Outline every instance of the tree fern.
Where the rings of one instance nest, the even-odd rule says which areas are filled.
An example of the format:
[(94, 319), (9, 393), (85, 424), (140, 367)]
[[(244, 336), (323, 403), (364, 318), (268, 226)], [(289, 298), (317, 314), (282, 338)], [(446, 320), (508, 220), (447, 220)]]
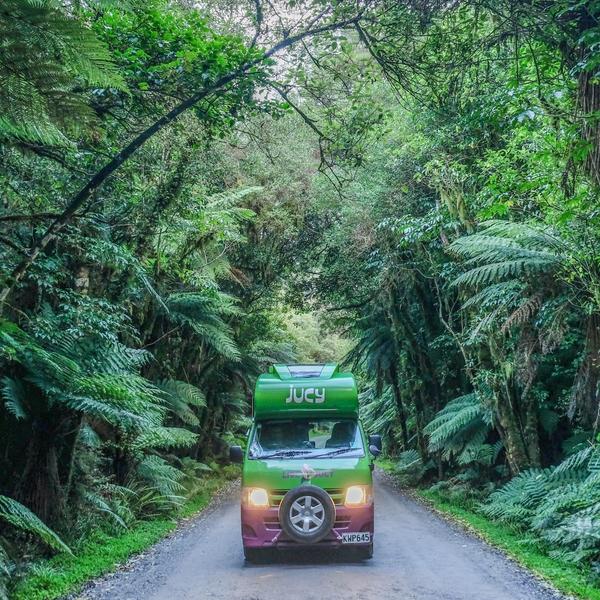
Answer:
[(0, 520), (5, 522), (21, 531), (33, 534), (43, 540), (47, 545), (56, 550), (63, 552), (72, 553), (67, 545), (59, 538), (57, 534), (48, 527), (33, 513), (27, 508), (18, 502), (5, 496), (0, 495)]
[(432, 453), (441, 451), (444, 458), (449, 459), (456, 457), (458, 464), (463, 465), (476, 462), (489, 465), (495, 459), (496, 449), (485, 441), (492, 427), (491, 411), (483, 404), (478, 394), (471, 393), (452, 400), (429, 422), (424, 431), (429, 436), (429, 449)]
[(113, 508), (107, 500), (99, 494), (85, 488), (81, 493), (81, 497), (96, 510), (108, 516), (120, 527), (124, 529), (127, 529), (127, 524), (120, 514), (115, 510)]
[(185, 429), (170, 427), (154, 427), (141, 433), (132, 444), (133, 450), (137, 451), (151, 448), (153, 449), (184, 448), (192, 446), (197, 441), (198, 435), (191, 432)]
[(24, 332), (5, 325), (0, 331), (0, 348), (26, 369), (26, 375), (19, 381), (5, 379), (3, 383), (3, 396), (9, 403), (15, 417), (24, 418), (27, 414), (25, 407), (26, 393), (22, 386), (32, 385), (43, 393), (49, 402), (63, 405), (73, 410), (108, 422), (114, 425), (139, 428), (146, 426), (159, 426), (162, 422), (164, 410), (159, 390), (148, 381), (131, 371), (139, 364), (140, 355), (114, 343), (107, 344), (96, 338), (96, 344), (89, 345), (74, 335), (60, 334), (44, 348)]
[(479, 286), (495, 284), (503, 280), (532, 276), (542, 273), (550, 273), (562, 263), (564, 247), (559, 240), (550, 234), (529, 225), (499, 221), (490, 221), (482, 225), (483, 232), (462, 237), (456, 240), (450, 247), (451, 252), (465, 259), (468, 270), (454, 280), (453, 285)]
[(388, 437), (394, 437), (394, 428), (397, 424), (397, 407), (391, 389), (387, 389), (380, 395), (375, 395), (375, 390), (371, 387), (362, 392), (359, 397), (362, 417), (370, 433), (378, 433)]
[(8, 377), (3, 377), (1, 384), (1, 394), (4, 400), (4, 405), (7, 411), (13, 415), (18, 420), (27, 418), (26, 397), (27, 399), (25, 387), (21, 381)]
[(547, 492), (547, 482), (550, 472), (538, 469), (534, 469), (520, 473), (491, 495), (489, 501), (482, 509), (485, 514), (493, 518), (510, 522), (523, 523), (533, 515), (533, 510)]
[(163, 391), (165, 402), (165, 407), (173, 413), (178, 418), (186, 424), (191, 426), (195, 426), (199, 425), (199, 419), (192, 407), (201, 408), (206, 408), (206, 400), (204, 394), (196, 387), (186, 382), (174, 380), (163, 380), (158, 387)]
[(234, 338), (232, 329), (225, 321), (223, 317), (235, 315), (239, 313), (231, 298), (225, 294), (211, 290), (207, 290), (203, 293), (194, 292), (173, 294), (168, 298), (166, 302), (171, 320), (188, 326), (199, 339), (214, 349), (218, 353), (231, 360), (239, 360), (240, 353)]
[(149, 485), (155, 492), (161, 496), (165, 503), (177, 506), (181, 504), (184, 499), (181, 494), (185, 489), (181, 481), (186, 477), (184, 473), (160, 457), (152, 455), (144, 458), (139, 464), (137, 470), (137, 475)]
[(552, 546), (551, 555), (557, 558), (578, 562), (600, 556), (600, 472), (597, 467), (600, 460), (600, 451), (597, 446), (589, 446), (570, 456), (556, 467), (542, 470), (532, 470), (521, 473), (491, 495), (489, 500), (481, 509), (490, 517), (518, 524), (531, 530), (541, 539)]
[(113, 64), (107, 47), (78, 19), (50, 0), (4, 0), (0, 17), (0, 37), (3, 41), (0, 63), (0, 139), (16, 139), (45, 144), (67, 144), (70, 137), (82, 135), (95, 124), (95, 116), (82, 93), (75, 89), (84, 85), (87, 89), (108, 87), (124, 89), (124, 83)]
[(14, 566), (13, 562), (4, 548), (0, 539), (0, 600), (10, 600), (8, 586)]

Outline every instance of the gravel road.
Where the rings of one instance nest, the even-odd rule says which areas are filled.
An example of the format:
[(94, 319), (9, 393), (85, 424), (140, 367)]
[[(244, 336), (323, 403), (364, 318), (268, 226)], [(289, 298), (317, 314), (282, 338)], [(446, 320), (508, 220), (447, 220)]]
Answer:
[(128, 564), (122, 571), (94, 583), (78, 596), (80, 600), (392, 600), (556, 600), (564, 597), (545, 587), (527, 572), (481, 541), (440, 518), (419, 503), (396, 491), (383, 475), (377, 475), (375, 493), (376, 502), (375, 557), (368, 561), (353, 560), (341, 553), (306, 553), (301, 556), (284, 555), (267, 564), (249, 565), (244, 562), (240, 541), (239, 490), (235, 486), (200, 517), (190, 522), (175, 535), (156, 545), (151, 551)]

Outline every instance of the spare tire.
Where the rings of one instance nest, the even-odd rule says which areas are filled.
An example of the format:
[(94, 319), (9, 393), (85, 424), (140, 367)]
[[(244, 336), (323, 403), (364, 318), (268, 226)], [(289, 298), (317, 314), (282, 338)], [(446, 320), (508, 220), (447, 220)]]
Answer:
[(313, 485), (305, 484), (288, 491), (280, 503), (279, 512), (279, 521), (284, 532), (294, 541), (307, 544), (319, 542), (328, 535), (335, 521), (335, 506), (329, 494), (323, 489)]

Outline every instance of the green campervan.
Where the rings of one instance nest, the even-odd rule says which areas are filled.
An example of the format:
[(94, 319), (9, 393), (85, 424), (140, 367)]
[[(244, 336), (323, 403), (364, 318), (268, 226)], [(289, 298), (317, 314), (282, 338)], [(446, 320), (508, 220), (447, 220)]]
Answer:
[(242, 537), (245, 557), (249, 560), (258, 559), (265, 549), (307, 546), (330, 547), (351, 547), (365, 558), (370, 558), (373, 552), (374, 510), (372, 479), (373, 459), (381, 450), (381, 436), (366, 437), (358, 416), (358, 395), (355, 379), (351, 373), (341, 373), (335, 364), (313, 365), (275, 365), (257, 380), (253, 405), (253, 420), (245, 453), (238, 445), (231, 448), (231, 461), (243, 462), (241, 513)]

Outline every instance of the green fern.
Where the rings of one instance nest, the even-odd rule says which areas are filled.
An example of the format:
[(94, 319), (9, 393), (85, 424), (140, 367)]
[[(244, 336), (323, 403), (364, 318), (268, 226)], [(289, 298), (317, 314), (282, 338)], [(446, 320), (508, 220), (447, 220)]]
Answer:
[(145, 450), (150, 448), (155, 449), (182, 448), (186, 448), (191, 446), (198, 440), (198, 435), (191, 432), (185, 429), (170, 427), (160, 427), (156, 426), (138, 435), (132, 444), (132, 449), (135, 451)]
[(14, 569), (14, 563), (10, 558), (8, 554), (3, 547), (0, 539), (0, 600), (10, 600), (9, 595), (8, 585)]
[(569, 457), (556, 467), (542, 470), (538, 469), (521, 473), (491, 495), (481, 509), (487, 516), (519, 525), (532, 531), (543, 541), (552, 546), (551, 556), (565, 560), (580, 562), (600, 557), (600, 471), (598, 467), (600, 460), (600, 449), (596, 446), (588, 446)]
[(375, 394), (375, 389), (371, 387), (362, 392), (359, 397), (362, 417), (367, 426), (370, 433), (378, 433), (387, 437), (394, 437), (397, 423), (397, 406), (394, 398), (391, 389), (387, 389), (379, 396)]
[(492, 428), (492, 420), (491, 411), (482, 403), (478, 394), (471, 393), (452, 400), (429, 422), (424, 431), (429, 437), (429, 452), (442, 452), (442, 456), (448, 460), (455, 457), (460, 465), (475, 463), (490, 465), (496, 459), (498, 448), (484, 442)]
[(239, 310), (235, 305), (231, 297), (214, 290), (208, 290), (204, 293), (193, 292), (173, 294), (167, 300), (166, 304), (169, 311), (169, 317), (174, 321), (188, 326), (195, 335), (203, 342), (228, 359), (234, 361), (239, 360), (241, 355), (234, 338), (232, 329), (222, 318), (239, 314)]
[(183, 503), (184, 499), (182, 493), (186, 490), (182, 482), (185, 477), (185, 473), (172, 465), (162, 458), (157, 456), (147, 456), (140, 463), (137, 468), (137, 475), (146, 482), (150, 489), (154, 490), (153, 502), (171, 508), (179, 506)]
[(7, 411), (13, 415), (18, 420), (26, 419), (28, 415), (26, 404), (27, 398), (26, 391), (22, 381), (7, 377), (3, 377), (1, 385), (1, 394), (4, 400), (4, 405)]
[(459, 238), (450, 247), (451, 252), (466, 260), (465, 264), (469, 269), (454, 280), (453, 285), (459, 286), (464, 285), (473, 287), (496, 284), (507, 279), (514, 279), (553, 272), (563, 261), (562, 252), (565, 250), (559, 239), (537, 228), (528, 225), (501, 221), (491, 221), (482, 224), (483, 232)]
[[(26, 507), (11, 498), (0, 495), (0, 521), (20, 532), (28, 533), (40, 539), (48, 546), (56, 551), (71, 554), (70, 548), (61, 540), (59, 536), (38, 517)], [(0, 535), (0, 600), (9, 600), (8, 584), (16, 566), (3, 544), (3, 539)]]
[(69, 139), (83, 135), (96, 125), (96, 118), (84, 95), (76, 88), (126, 88), (112, 61), (108, 49), (83, 22), (68, 13), (52, 0), (4, 0), (0, 14), (0, 37), (3, 41), (0, 62), (0, 139), (8, 140), (15, 139), (52, 145), (69, 143)]
[(18, 530), (33, 534), (43, 540), (47, 545), (56, 550), (62, 552), (71, 553), (69, 547), (59, 538), (57, 534), (48, 527), (33, 513), (27, 508), (18, 502), (5, 496), (0, 495), (0, 519)]
[(27, 392), (23, 386), (32, 386), (44, 395), (49, 403), (55, 403), (73, 410), (118, 426), (136, 428), (158, 426), (162, 423), (164, 412), (160, 391), (144, 378), (131, 371), (140, 363), (141, 355), (113, 342), (108, 344), (97, 337), (94, 341), (65, 333), (58, 335), (43, 347), (24, 332), (5, 322), (0, 328), (0, 350), (25, 367), (26, 375), (21, 381), (3, 379), (2, 394), (10, 412), (17, 418), (27, 418)]
[(202, 408), (206, 408), (206, 400), (204, 395), (200, 389), (186, 382), (174, 380), (164, 380), (158, 386), (164, 393), (165, 404), (166, 408), (176, 415), (183, 422), (188, 425), (193, 426), (199, 425), (199, 419), (191, 407)]
[(114, 509), (106, 499), (99, 494), (89, 490), (83, 490), (80, 495), (84, 500), (96, 510), (103, 514), (108, 515), (121, 529), (127, 529), (127, 524), (120, 514)]

